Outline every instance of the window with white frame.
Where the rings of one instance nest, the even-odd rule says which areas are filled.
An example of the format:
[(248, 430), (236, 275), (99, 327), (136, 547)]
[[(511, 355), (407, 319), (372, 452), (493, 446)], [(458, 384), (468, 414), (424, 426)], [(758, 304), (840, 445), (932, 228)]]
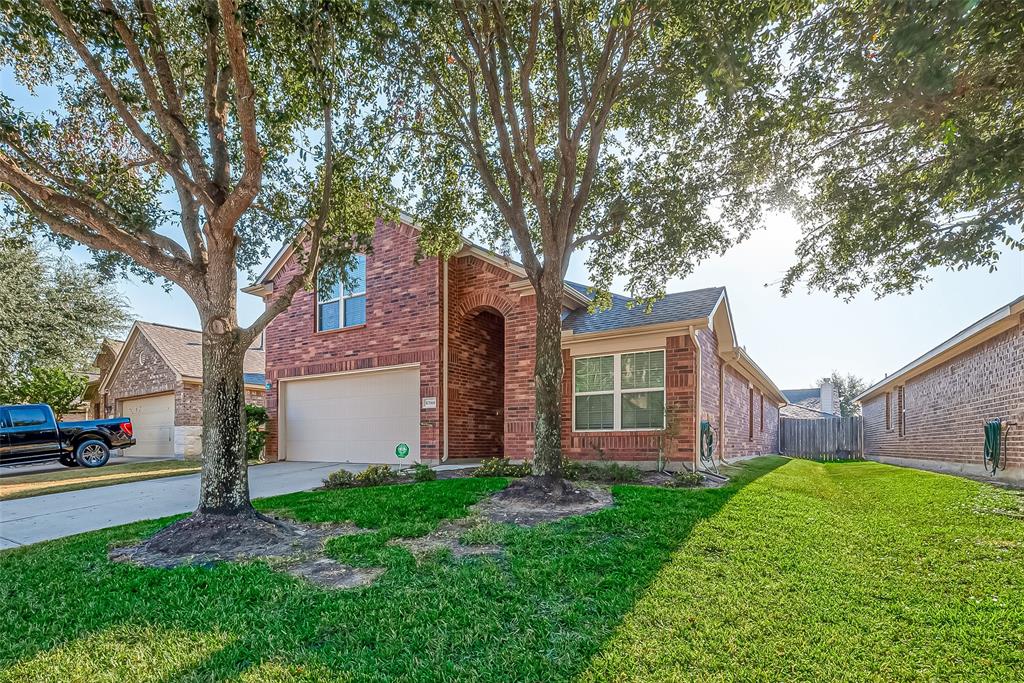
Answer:
[(366, 263), (364, 254), (357, 254), (346, 268), (345, 277), (333, 282), (321, 282), (318, 293), (317, 312), (317, 331), (327, 331), (364, 324), (366, 319)]
[(577, 358), (574, 361), (574, 431), (599, 431), (663, 429), (665, 420), (665, 352), (660, 350)]

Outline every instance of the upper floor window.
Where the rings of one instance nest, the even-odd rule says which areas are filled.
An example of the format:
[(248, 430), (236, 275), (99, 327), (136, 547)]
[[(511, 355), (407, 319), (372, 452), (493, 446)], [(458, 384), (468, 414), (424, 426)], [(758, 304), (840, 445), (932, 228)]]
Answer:
[(318, 292), (317, 315), (317, 331), (326, 331), (365, 324), (366, 317), (366, 262), (364, 254), (357, 254), (346, 269), (344, 281), (321, 282)]
[(665, 422), (665, 354), (663, 349), (649, 352), (628, 353), (576, 358), (574, 364), (574, 430), (581, 431), (663, 429)]

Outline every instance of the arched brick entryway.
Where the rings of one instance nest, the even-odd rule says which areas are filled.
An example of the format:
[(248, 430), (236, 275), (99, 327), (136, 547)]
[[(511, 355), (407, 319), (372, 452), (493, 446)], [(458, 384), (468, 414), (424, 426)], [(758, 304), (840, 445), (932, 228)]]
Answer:
[(504, 452), (505, 362), (505, 313), (511, 308), (505, 308), (503, 299), (473, 295), (464, 300), (457, 310), (450, 332), (449, 347), (449, 382), (448, 448), (449, 458), (471, 458), (500, 457)]

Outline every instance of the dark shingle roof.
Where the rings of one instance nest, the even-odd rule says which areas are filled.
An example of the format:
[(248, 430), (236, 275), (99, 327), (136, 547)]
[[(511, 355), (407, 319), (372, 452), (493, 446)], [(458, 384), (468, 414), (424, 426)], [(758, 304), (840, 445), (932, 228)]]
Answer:
[(786, 390), (781, 391), (790, 404), (794, 404), (801, 403), (810, 399), (814, 399), (820, 402), (820, 388), (807, 388), (809, 389)]
[(781, 407), (780, 414), (783, 417), (802, 419), (810, 419), (833, 418), (837, 416), (823, 412), (814, 408), (806, 406), (805, 404), (789, 404)]
[[(685, 292), (671, 293), (654, 303), (650, 313), (646, 313), (646, 307), (642, 305), (628, 306), (631, 299), (612, 293), (612, 308), (605, 310), (601, 310), (590, 313), (584, 308), (573, 311), (566, 316), (562, 323), (563, 330), (568, 330), (576, 334), (582, 334), (703, 318), (710, 316), (724, 291), (723, 287), (713, 287)], [(587, 285), (569, 282), (565, 283), (583, 294), (587, 294)]]

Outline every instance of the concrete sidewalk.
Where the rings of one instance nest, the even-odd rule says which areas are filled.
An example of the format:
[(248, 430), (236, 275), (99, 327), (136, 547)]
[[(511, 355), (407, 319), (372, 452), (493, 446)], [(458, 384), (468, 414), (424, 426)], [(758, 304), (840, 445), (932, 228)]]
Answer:
[[(199, 473), (151, 480), (134, 482), (0, 502), (0, 550), (133, 522), (189, 512), (197, 508), (199, 492)], [(253, 499), (316, 488), (330, 472), (343, 468), (358, 472), (367, 466), (335, 463), (298, 462), (279, 462), (249, 467), (250, 492)]]

